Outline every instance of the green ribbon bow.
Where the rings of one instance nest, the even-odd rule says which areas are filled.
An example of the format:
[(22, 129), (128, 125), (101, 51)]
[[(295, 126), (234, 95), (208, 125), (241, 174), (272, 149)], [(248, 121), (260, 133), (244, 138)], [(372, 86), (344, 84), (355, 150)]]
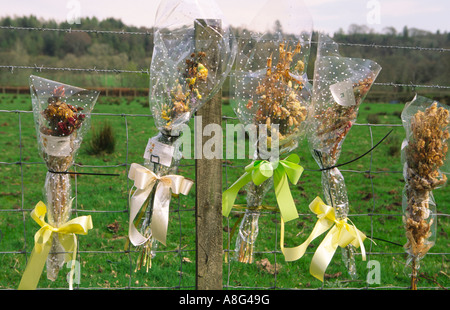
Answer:
[(304, 169), (299, 163), (300, 159), (297, 154), (291, 154), (286, 159), (272, 162), (264, 160), (257, 160), (245, 167), (245, 173), (231, 186), (223, 193), (222, 200), (222, 214), (227, 217), (232, 209), (234, 202), (239, 191), (242, 187), (251, 181), (257, 186), (273, 176), (275, 194), (282, 218), (286, 222), (298, 218), (298, 214), (289, 186), (289, 181), (294, 184), (297, 183)]

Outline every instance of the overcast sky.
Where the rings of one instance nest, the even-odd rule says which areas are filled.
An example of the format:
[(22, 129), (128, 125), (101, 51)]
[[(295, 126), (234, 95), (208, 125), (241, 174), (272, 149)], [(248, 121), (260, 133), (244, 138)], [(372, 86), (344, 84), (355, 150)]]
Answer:
[[(304, 0), (305, 4), (312, 18), (315, 30), (327, 32), (331, 34), (341, 28), (347, 32), (351, 24), (365, 25), (380, 33), (387, 27), (393, 27), (400, 32), (404, 26), (417, 28), (434, 32), (438, 30), (442, 32), (450, 31), (449, 22), (450, 0), (313, 0)], [(109, 17), (114, 17), (120, 19), (127, 25), (152, 27), (154, 23), (156, 10), (161, 0), (23, 0), (0, 0), (0, 16), (12, 16), (33, 15), (47, 19), (53, 19), (59, 21), (64, 21), (76, 11), (83, 17), (95, 17), (102, 19)], [(262, 0), (216, 0), (229, 22), (238, 25), (245, 23), (255, 11), (255, 7), (259, 5)], [(270, 0), (268, 4), (273, 6), (274, 12), (282, 3), (290, 2), (286, 0)], [(291, 11), (296, 13), (295, 6), (299, 0), (291, 0), (290, 3), (295, 7)]]

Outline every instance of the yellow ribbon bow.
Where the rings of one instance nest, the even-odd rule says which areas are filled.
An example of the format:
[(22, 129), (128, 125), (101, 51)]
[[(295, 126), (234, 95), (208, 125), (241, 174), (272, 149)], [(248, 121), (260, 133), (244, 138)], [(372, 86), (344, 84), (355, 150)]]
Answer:
[[(138, 164), (132, 163), (128, 176), (134, 183), (135, 191), (130, 198), (129, 238), (132, 244), (136, 246), (143, 244), (151, 237), (152, 237), (166, 245), (166, 241), (171, 193), (187, 195), (193, 185), (193, 181), (178, 175), (168, 175), (160, 177), (148, 169)], [(150, 227), (152, 232), (150, 236), (145, 237), (139, 232), (134, 224), (135, 219), (144, 203), (148, 198), (152, 191), (154, 186), (159, 180), (154, 197), (152, 216)]]
[(36, 233), (34, 237), (35, 243), (34, 247), (18, 288), (20, 290), (32, 290), (36, 289), (40, 277), (48, 255), (52, 245), (53, 239), (53, 233), (58, 233), (59, 240), (64, 248), (67, 252), (73, 252), (72, 257), (72, 263), (69, 280), (69, 289), (73, 289), (73, 275), (74, 271), (77, 247), (77, 234), (86, 235), (93, 226), (91, 216), (81, 216), (67, 222), (59, 227), (54, 227), (45, 222), (44, 218), (47, 211), (46, 206), (41, 200), (31, 212), (31, 216), (36, 223), (41, 227)]
[(323, 282), (324, 275), (325, 271), (331, 260), (338, 246), (343, 248), (350, 244), (357, 248), (361, 247), (362, 260), (366, 261), (366, 255), (363, 241), (367, 238), (364, 234), (356, 228), (354, 224), (350, 225), (347, 222), (348, 218), (337, 220), (335, 216), (335, 209), (327, 205), (317, 196), (309, 206), (310, 210), (317, 215), (318, 220), (313, 230), (305, 242), (294, 248), (284, 248), (284, 222), (281, 218), (281, 227), (280, 244), (281, 250), (285, 257), (285, 261), (294, 261), (300, 259), (304, 254), (310, 243), (316, 238), (328, 230), (330, 230), (318, 247), (312, 259), (310, 267), (310, 273), (315, 277)]

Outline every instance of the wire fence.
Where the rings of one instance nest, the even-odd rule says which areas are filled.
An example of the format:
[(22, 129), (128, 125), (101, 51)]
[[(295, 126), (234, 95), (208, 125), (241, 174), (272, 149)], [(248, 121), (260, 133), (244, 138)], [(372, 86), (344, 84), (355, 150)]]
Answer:
[[(96, 284), (82, 279), (77, 289), (195, 289), (195, 243), (193, 237), (195, 233), (192, 223), (195, 213), (195, 206), (190, 199), (181, 196), (171, 200), (170, 226), (173, 243), (169, 247), (158, 246), (155, 257), (165, 257), (156, 261), (149, 273), (136, 272), (136, 257), (140, 253), (133, 247), (124, 247), (125, 240), (100, 228), (96, 233), (100, 241), (87, 244), (81, 237), (77, 260), (81, 262), (96, 262), (95, 266), (83, 265), (83, 276), (90, 277), (90, 272), (98, 275)], [(5, 123), (10, 133), (17, 132), (16, 138), (18, 143), (17, 153), (9, 156), (10, 160), (0, 160), (0, 169), (12, 173), (2, 172), (6, 182), (15, 184), (14, 199), (4, 199), (5, 205), (0, 206), (0, 245), (0, 261), (10, 266), (0, 280), (0, 289), (14, 289), (32, 249), (35, 227), (28, 216), (40, 194), (38, 190), (31, 191), (29, 187), (38, 187), (39, 182), (26, 175), (44, 175), (46, 164), (31, 152), (38, 152), (32, 138), (23, 134), (24, 128), (34, 127), (32, 111), (7, 109), (1, 104), (0, 115), (0, 124)], [(117, 220), (126, 226), (128, 215), (128, 193), (132, 185), (126, 174), (132, 162), (138, 162), (145, 145), (139, 150), (130, 149), (130, 139), (135, 138), (136, 128), (142, 119), (152, 122), (150, 114), (109, 113), (93, 113), (93, 122), (100, 122), (105, 119), (120, 120), (116, 129), (122, 129), (121, 156), (115, 164), (81, 164), (86, 159), (80, 158), (74, 165), (74, 171), (119, 171), (119, 177), (107, 180), (116, 194), (108, 196), (114, 202), (103, 208), (87, 203), (95, 195), (100, 202), (104, 187), (96, 191), (90, 180), (83, 177), (74, 176), (74, 202), (73, 215), (90, 214), (104, 226)], [(257, 247), (255, 252), (259, 264), (239, 264), (230, 259), (224, 262), (223, 286), (227, 289), (309, 289), (308, 272), (303, 266), (287, 266), (284, 262), (279, 246), (280, 221), (277, 213), (267, 211), (262, 213), (260, 239), (265, 239), (264, 248)], [(351, 213), (348, 217), (369, 219), (367, 236), (375, 241), (387, 217), (401, 222), (402, 214), (400, 206), (390, 212), (379, 211), (385, 201), (380, 201), (379, 197), (386, 194), (379, 191), (381, 179), (395, 179), (399, 185), (396, 189), (401, 192), (402, 169), (387, 169), (376, 162), (379, 155), (376, 149), (367, 154), (368, 166), (353, 166), (342, 169), (350, 193), (354, 190), (352, 182), (360, 182), (369, 189), (365, 205), (370, 206), (366, 209)], [(403, 231), (400, 223), (396, 235), (376, 242), (383, 244), (393, 244), (380, 250), (370, 242), (367, 251), (369, 261), (381, 261), (385, 263), (403, 265), (405, 254), (402, 245)], [(439, 247), (442, 251), (431, 251), (426, 256), (435, 258), (435, 274), (422, 274), (423, 279), (421, 289), (449, 289), (448, 252), (446, 245)], [(141, 70), (49, 67), (40, 65), (7, 64), (0, 65), (0, 69), (10, 70), (12, 80), (17, 70), (33, 70), (39, 73), (50, 71), (105, 73), (150, 74), (148, 69)], [(347, 289), (407, 289), (409, 285), (394, 285), (392, 277), (376, 286), (370, 285), (365, 279), (342, 281), (335, 280), (332, 269), (327, 281), (318, 288)], [(360, 123), (355, 124), (355, 132), (367, 129), (364, 140), (368, 140), (367, 148), (372, 148), (377, 142), (377, 137), (387, 129), (402, 130), (401, 122), (388, 124)], [(0, 29), (14, 31), (52, 31), (63, 32), (80, 31), (85, 33), (149, 36), (151, 32), (135, 32), (0, 26)], [(247, 162), (225, 160), (223, 164), (224, 172), (224, 190), (232, 184)], [(446, 54), (450, 49), (444, 48), (428, 48), (417, 46), (392, 46), (343, 43), (347, 45), (377, 48), (428, 51)], [(224, 218), (224, 244), (230, 244), (229, 248), (224, 245), (224, 255), (233, 251), (232, 230), (236, 217)], [(450, 89), (450, 85), (418, 85), (411, 83), (375, 83), (374, 86)], [(448, 203), (442, 200), (438, 216), (438, 227), (449, 228)], [(194, 175), (195, 162), (184, 159), (179, 167), (183, 174)], [(305, 233), (314, 225), (310, 214), (300, 211), (300, 217)], [(320, 180), (320, 173), (308, 166), (302, 178)], [(448, 231), (443, 231), (437, 241), (442, 244), (446, 243)], [(5, 241), (12, 238), (20, 239), (8, 248), (4, 247)], [(55, 285), (47, 284), (50, 288), (66, 289), (63, 281)], [(119, 242), (112, 246), (108, 246), (107, 236), (112, 239), (119, 238)], [(224, 125), (238, 120), (233, 117), (223, 117)], [(365, 264), (359, 263), (358, 268), (368, 272)], [(265, 257), (269, 260), (270, 265), (260, 265)], [(144, 140), (149, 138), (147, 131), (139, 137)], [(300, 185), (294, 193), (301, 196), (302, 189)], [(167, 265), (177, 266), (169, 270), (171, 274), (167, 276)], [(386, 272), (398, 272), (400, 267), (393, 271), (386, 266)], [(6, 189), (1, 196), (7, 196), (11, 193)], [(312, 249), (305, 254), (309, 257), (314, 253)], [(312, 197), (301, 197), (303, 203)], [(242, 275), (248, 275), (248, 281), (242, 280)], [(321, 190), (312, 190), (320, 197)], [(308, 156), (307, 152), (302, 150), (302, 156)], [(394, 278), (407, 276), (395, 274)], [(105, 279), (98, 283), (103, 274)], [(120, 271), (127, 275), (119, 276)], [(3, 143), (12, 142), (4, 139)]]
[[(17, 117), (18, 139), (18, 160), (11, 162), (0, 161), (0, 168), (11, 166), (19, 167), (20, 185), (20, 206), (3, 205), (0, 210), (0, 214), (7, 214), (16, 213), (20, 214), (23, 222), (23, 236), (24, 244), (20, 246), (21, 250), (5, 251), (3, 246), (0, 255), (17, 255), (24, 256), (28, 260), (34, 242), (28, 242), (35, 232), (33, 227), (31, 232), (25, 223), (29, 221), (29, 214), (34, 207), (33, 199), (26, 194), (31, 192), (28, 187), (34, 187), (31, 180), (24, 180), (24, 176), (27, 172), (40, 174), (46, 176), (39, 171), (46, 171), (44, 161), (27, 161), (24, 157), (24, 147), (31, 147), (23, 142), (23, 128), (27, 126), (33, 127), (31, 111), (17, 110), (0, 110), (0, 115), (13, 114)], [(129, 131), (130, 119), (143, 118), (152, 118), (150, 114), (132, 114), (92, 113), (92, 117), (98, 121), (105, 117), (121, 119), (125, 130), (125, 152), (124, 161), (111, 165), (86, 165), (75, 163), (72, 170), (76, 173), (85, 169), (89, 171), (107, 171), (113, 169), (121, 174), (122, 178), (119, 183), (116, 178), (112, 182), (118, 182), (123, 189), (118, 191), (116, 207), (112, 210), (97, 210), (94, 205), (89, 204), (90, 208), (85, 208), (80, 204), (79, 177), (75, 174), (73, 182), (73, 216), (93, 214), (94, 219), (99, 218), (107, 213), (126, 221), (129, 213), (127, 195), (119, 195), (124, 192), (128, 193), (131, 188), (130, 180), (127, 178), (129, 166), (133, 163), (129, 161)], [(135, 269), (136, 259), (132, 259), (130, 254), (136, 254), (139, 250), (119, 246), (116, 250), (110, 251), (98, 249), (78, 251), (78, 260), (82, 261), (85, 255), (106, 255), (110, 254), (114, 257), (123, 256), (129, 256), (129, 277), (124, 284), (123, 280), (116, 288), (137, 289), (150, 287), (141, 286), (131, 277), (136, 274)], [(179, 289), (194, 288), (193, 283), (187, 285), (182, 283), (183, 276), (183, 265), (181, 261), (184, 252), (193, 252), (195, 249), (183, 248), (180, 241), (179, 246), (174, 249), (164, 249), (160, 247), (156, 252), (160, 255), (167, 253), (173, 253), (180, 257), (178, 284), (172, 280), (171, 285), (158, 287), (153, 285), (152, 289)], [(170, 212), (172, 221), (176, 221), (176, 214), (185, 213), (193, 214), (195, 210), (194, 205), (187, 208), (181, 208), (182, 198), (172, 199)], [(9, 287), (2, 283), (1, 288), (17, 288), (18, 282), (8, 284), (13, 286)], [(192, 168), (194, 164), (184, 163), (179, 166), (184, 169)], [(93, 287), (86, 287), (78, 286), (79, 289), (94, 288), (99, 289), (108, 287), (97, 285)], [(101, 220), (93, 220), (103, 226), (109, 223)], [(5, 239), (13, 237), (5, 232), (3, 236)], [(29, 143), (33, 149), (37, 147), (37, 143)], [(180, 240), (183, 233), (179, 225), (179, 235)], [(41, 193), (41, 188), (37, 185), (37, 192)], [(23, 121), (24, 116), (29, 116), (26, 121)], [(97, 195), (102, 195), (97, 191), (93, 191)], [(178, 222), (182, 218), (178, 215)], [(176, 231), (169, 232), (174, 235)], [(6, 196), (6, 191), (1, 194)], [(8, 123), (14, 129), (13, 125)]]

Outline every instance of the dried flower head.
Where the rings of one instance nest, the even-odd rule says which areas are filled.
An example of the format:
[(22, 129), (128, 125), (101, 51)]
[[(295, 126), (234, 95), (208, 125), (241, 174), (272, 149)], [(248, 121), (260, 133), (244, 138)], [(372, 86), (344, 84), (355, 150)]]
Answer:
[(48, 127), (45, 126), (41, 127), (41, 132), (48, 135), (57, 136), (68, 136), (81, 127), (81, 125), (85, 118), (85, 114), (76, 114), (84, 109), (80, 107), (75, 107), (63, 101), (63, 97), (65, 96), (65, 91), (64, 86), (60, 86), (53, 91), (53, 96), (48, 99), (48, 105), (46, 109), (42, 111), (42, 114), (48, 122)]
[[(288, 136), (298, 132), (300, 124), (306, 119), (307, 111), (301, 100), (299, 92), (303, 87), (303, 81), (297, 77), (304, 71), (304, 65), (302, 61), (300, 66), (298, 62), (295, 67), (292, 67), (293, 57), (301, 53), (301, 45), (297, 44), (293, 51), (291, 47), (281, 43), (279, 46), (279, 55), (277, 64), (273, 67), (273, 59), (272, 54), (267, 60), (267, 64), (266, 75), (256, 89), (256, 93), (259, 98), (257, 102), (258, 106), (255, 116), (255, 120), (257, 124), (266, 124), (269, 129), (272, 124), (279, 124), (279, 137), (280, 145), (283, 145), (283, 140)], [(253, 100), (249, 100), (246, 108), (251, 109), (254, 104)], [(291, 74), (296, 70), (297, 75)], [(269, 142), (273, 138), (269, 136)]]
[(449, 111), (442, 107), (437, 108), (437, 103), (435, 102), (424, 111), (418, 111), (411, 119), (411, 136), (405, 149), (405, 157), (407, 165), (405, 172), (407, 205), (405, 215), (405, 222), (406, 234), (408, 241), (405, 247), (414, 257), (421, 257), (426, 254), (433, 244), (428, 239), (431, 235), (431, 227), (433, 222), (430, 216), (429, 202), (432, 190), (444, 184), (447, 179), (445, 175), (440, 173), (439, 169), (444, 163), (448, 150), (448, 146), (447, 142), (450, 136), (449, 129)]
[(353, 84), (353, 91), (355, 98), (355, 104), (350, 106), (344, 106), (335, 102), (321, 113), (313, 117), (320, 120), (316, 132), (318, 139), (323, 147), (327, 152), (321, 154), (327, 157), (324, 161), (329, 160), (333, 163), (337, 161), (342, 143), (352, 126), (354, 121), (357, 117), (360, 104), (372, 85), (375, 77), (371, 75), (368, 77)]
[(166, 129), (171, 126), (173, 121), (183, 114), (190, 111), (192, 105), (203, 98), (198, 89), (199, 81), (206, 81), (208, 76), (208, 70), (203, 63), (206, 53), (204, 52), (199, 52), (197, 53), (192, 53), (189, 58), (185, 62), (186, 67), (182, 69), (182, 81), (178, 81), (175, 87), (170, 92), (170, 96), (171, 100), (170, 104), (166, 104), (162, 107), (161, 116), (166, 122)]

